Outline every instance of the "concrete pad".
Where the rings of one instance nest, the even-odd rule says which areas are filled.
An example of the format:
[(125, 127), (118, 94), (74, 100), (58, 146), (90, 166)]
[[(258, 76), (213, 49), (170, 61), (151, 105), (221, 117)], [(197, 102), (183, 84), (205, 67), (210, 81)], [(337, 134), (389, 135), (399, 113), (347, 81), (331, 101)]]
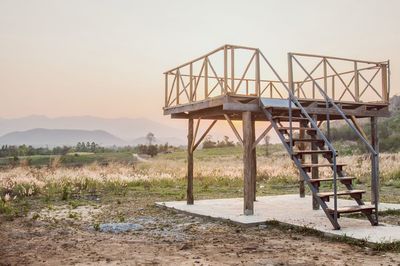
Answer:
[[(330, 222), (322, 210), (312, 210), (312, 200), (311, 195), (301, 199), (296, 193), (295, 195), (283, 195), (258, 197), (254, 206), (255, 214), (250, 216), (243, 215), (243, 198), (200, 200), (195, 201), (194, 205), (187, 205), (185, 201), (157, 202), (156, 205), (174, 209), (194, 215), (214, 218), (229, 221), (243, 225), (254, 225), (263, 224), (267, 221), (277, 221), (286, 224), (313, 229), (334, 236), (345, 236), (374, 243), (386, 243), (400, 241), (400, 226), (384, 224), (377, 226), (371, 226), (368, 220), (363, 220), (343, 217), (338, 220), (342, 230), (334, 230)], [(391, 204), (381, 203), (378, 210), (382, 211), (391, 209), (396, 210), (400, 210), (400, 204)], [(355, 201), (338, 199), (338, 206), (351, 206), (356, 204)]]

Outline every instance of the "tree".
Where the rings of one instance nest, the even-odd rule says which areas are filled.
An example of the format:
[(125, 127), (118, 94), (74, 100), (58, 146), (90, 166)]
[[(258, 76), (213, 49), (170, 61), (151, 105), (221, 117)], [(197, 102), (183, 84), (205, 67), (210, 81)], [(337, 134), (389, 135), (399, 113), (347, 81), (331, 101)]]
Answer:
[(152, 157), (153, 157), (158, 154), (158, 149), (156, 145), (149, 145), (147, 150), (147, 154), (151, 156)]
[(215, 148), (217, 143), (212, 140), (212, 136), (211, 135), (207, 135), (205, 138), (204, 142), (203, 143), (203, 148), (206, 149), (211, 148)]
[(147, 142), (148, 140), (148, 144), (150, 147), (155, 139), (155, 137), (153, 133), (151, 132), (149, 132), (146, 136)]

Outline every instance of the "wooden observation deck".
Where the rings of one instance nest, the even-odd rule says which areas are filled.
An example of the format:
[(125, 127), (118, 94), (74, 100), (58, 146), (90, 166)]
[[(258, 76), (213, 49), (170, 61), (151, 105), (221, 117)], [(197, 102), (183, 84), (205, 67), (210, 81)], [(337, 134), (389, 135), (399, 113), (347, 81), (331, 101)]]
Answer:
[[(372, 225), (378, 225), (379, 181), (377, 119), (389, 115), (388, 106), (390, 91), (390, 70), (389, 61), (376, 62), (310, 54), (288, 53), (287, 80), (282, 79), (260, 49), (233, 45), (225, 45), (207, 54), (165, 72), (165, 99), (164, 114), (176, 119), (188, 119), (188, 145), (187, 204), (193, 204), (193, 153), (218, 120), (226, 120), (243, 147), (244, 173), (244, 215), (253, 215), (256, 196), (256, 173), (257, 163), (255, 150), (257, 145), (272, 128), (276, 132), (294, 163), (299, 170), (300, 182), (300, 196), (304, 197), (304, 184), (308, 185), (313, 195), (313, 209), (322, 208), (335, 229), (341, 229), (338, 220), (340, 213), (361, 212), (366, 214)], [(361, 198), (365, 191), (353, 189), (352, 177), (348, 177), (345, 171), (345, 166), (336, 162), (337, 153), (330, 140), (330, 124), (331, 120), (343, 120), (355, 133), (371, 154), (371, 184), (372, 200), (371, 205), (366, 205)], [(369, 139), (358, 122), (358, 118), (369, 118), (371, 122), (371, 138)], [(355, 200), (355, 206), (337, 206), (338, 196), (349, 196)], [(332, 178), (319, 178), (318, 170), (321, 166), (332, 168)], [(266, 130), (259, 136), (255, 136), (255, 121), (265, 121)], [(319, 192), (321, 182), (333, 182), (333, 191)], [(212, 120), (205, 133), (199, 134), (199, 125), (202, 120)], [(231, 121), (240, 119), (243, 124), (243, 134), (239, 133)], [(328, 207), (326, 202), (333, 198), (333, 207)], [(339, 190), (339, 186), (344, 186), (346, 190)], [(325, 128), (324, 133), (320, 128), (322, 124)]]

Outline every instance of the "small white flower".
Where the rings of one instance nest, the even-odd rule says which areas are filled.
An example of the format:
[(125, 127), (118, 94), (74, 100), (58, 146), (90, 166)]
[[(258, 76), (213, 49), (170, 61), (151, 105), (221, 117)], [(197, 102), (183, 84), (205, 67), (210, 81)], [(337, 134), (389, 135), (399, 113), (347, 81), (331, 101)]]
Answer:
[(6, 194), (4, 198), (4, 199), (5, 202), (9, 201), (11, 197), (10, 196), (9, 194)]

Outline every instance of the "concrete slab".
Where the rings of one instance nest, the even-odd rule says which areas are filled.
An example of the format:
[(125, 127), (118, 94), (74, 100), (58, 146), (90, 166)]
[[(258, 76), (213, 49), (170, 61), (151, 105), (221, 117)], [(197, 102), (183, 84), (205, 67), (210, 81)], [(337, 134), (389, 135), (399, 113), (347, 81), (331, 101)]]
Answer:
[[(226, 220), (243, 225), (256, 225), (265, 223), (267, 221), (277, 221), (286, 224), (313, 229), (334, 236), (345, 236), (374, 243), (386, 243), (400, 241), (400, 226), (382, 224), (379, 226), (371, 226), (369, 222), (370, 221), (343, 217), (338, 220), (342, 230), (334, 230), (331, 224), (322, 210), (312, 211), (312, 200), (311, 195), (301, 199), (297, 194), (294, 195), (283, 195), (258, 197), (255, 203), (255, 214), (251, 216), (247, 216), (243, 215), (243, 198), (197, 200), (194, 205), (187, 205), (185, 201), (161, 202), (157, 202), (156, 205), (174, 209), (194, 215)], [(395, 210), (400, 210), (400, 204), (392, 204), (380, 203), (380, 211), (392, 209)], [(338, 206), (349, 206), (354, 205), (354, 201), (338, 199)]]

